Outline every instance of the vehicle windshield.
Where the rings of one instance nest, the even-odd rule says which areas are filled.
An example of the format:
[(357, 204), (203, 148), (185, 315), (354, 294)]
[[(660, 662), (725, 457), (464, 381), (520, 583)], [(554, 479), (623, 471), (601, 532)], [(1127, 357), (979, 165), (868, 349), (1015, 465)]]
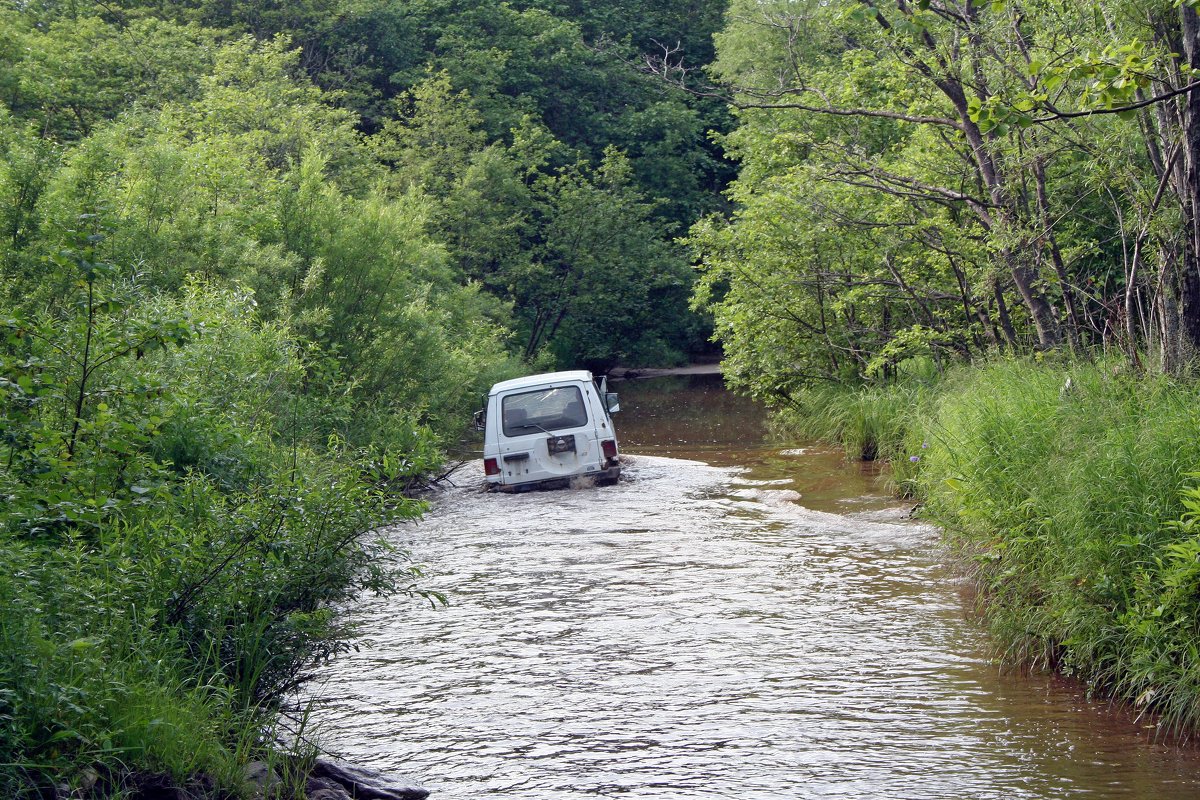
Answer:
[(521, 436), (540, 431), (547, 432), (580, 427), (587, 424), (588, 419), (580, 389), (574, 386), (540, 390), (507, 396), (502, 401), (503, 432), (507, 436)]

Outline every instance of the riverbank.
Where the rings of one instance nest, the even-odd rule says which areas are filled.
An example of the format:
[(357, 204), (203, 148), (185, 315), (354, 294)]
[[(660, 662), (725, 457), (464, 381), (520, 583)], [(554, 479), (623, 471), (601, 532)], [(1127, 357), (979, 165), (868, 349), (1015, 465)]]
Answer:
[(1055, 670), (1083, 682), (1090, 691), (1160, 715), (1163, 730), (1192, 731), (1200, 722), (1200, 636), (1195, 623), (1200, 607), (1200, 415), (1195, 386), (1156, 377), (1135, 377), (1113, 366), (1038, 363), (1008, 360), (954, 371), (936, 383), (911, 383), (857, 391), (828, 389), (811, 392), (782, 415), (794, 428), (840, 442), (850, 451), (891, 460), (898, 490), (923, 503), (922, 515), (940, 525), (981, 588), (981, 604), (1004, 662)]
[(680, 367), (660, 368), (637, 368), (617, 367), (609, 371), (608, 377), (618, 380), (630, 380), (669, 376), (706, 375), (717, 375), (722, 374), (721, 363), (697, 363)]

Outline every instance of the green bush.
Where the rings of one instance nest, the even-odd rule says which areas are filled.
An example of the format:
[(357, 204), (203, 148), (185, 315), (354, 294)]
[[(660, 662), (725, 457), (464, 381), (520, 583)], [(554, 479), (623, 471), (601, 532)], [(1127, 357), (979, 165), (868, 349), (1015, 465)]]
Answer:
[(77, 288), (49, 313), (2, 319), (0, 418), (0, 555), (10, 567), (0, 581), (0, 792), (13, 797), (53, 782), (86, 782), (89, 771), (118, 791), (132, 770), (164, 774), (181, 786), (201, 772), (228, 791), (237, 790), (238, 762), (266, 748), (280, 708), (314, 665), (344, 651), (354, 633), (332, 609), (363, 592), (415, 591), (416, 570), (369, 533), (386, 520), (414, 517), (422, 506), (400, 494), (410, 477), (433, 468), (440, 456), (430, 429), (391, 410), (374, 424), (395, 431), (369, 451), (355, 449), (314, 422), (352, 410), (336, 384), (307, 392), (312, 372), (302, 341), (282, 323), (262, 324), (249, 293), (193, 281), (175, 297), (158, 294), (103, 258), (104, 235), (80, 232), (55, 263)]

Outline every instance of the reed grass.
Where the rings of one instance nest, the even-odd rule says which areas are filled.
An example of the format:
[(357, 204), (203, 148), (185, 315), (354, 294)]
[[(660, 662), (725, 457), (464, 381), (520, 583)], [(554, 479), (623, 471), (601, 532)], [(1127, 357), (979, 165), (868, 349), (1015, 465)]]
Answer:
[(864, 460), (885, 459), (895, 461), (904, 453), (909, 430), (915, 421), (912, 413), (922, 406), (930, 391), (930, 385), (922, 380), (909, 382), (853, 387), (837, 384), (826, 384), (810, 388), (796, 397), (793, 404), (779, 412), (776, 424), (795, 435), (838, 444), (852, 457)]
[(854, 454), (873, 436), (877, 454), (890, 459), (899, 487), (922, 500), (924, 516), (944, 527), (947, 542), (971, 565), (982, 588), (980, 597), (1002, 658), (1009, 663), (1054, 669), (1081, 680), (1091, 691), (1158, 714), (1164, 730), (1193, 731), (1200, 725), (1200, 440), (1200, 391), (1196, 385), (1153, 376), (1133, 376), (1117, 362), (1061, 363), (1006, 359), (954, 371), (939, 382), (814, 392), (785, 416), (795, 431), (839, 442)]

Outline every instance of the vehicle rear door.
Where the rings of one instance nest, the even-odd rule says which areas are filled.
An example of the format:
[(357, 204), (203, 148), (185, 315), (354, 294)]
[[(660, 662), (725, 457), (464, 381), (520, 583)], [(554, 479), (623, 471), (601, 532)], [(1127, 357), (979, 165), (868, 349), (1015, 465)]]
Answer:
[(600, 461), (595, 436), (596, 421), (580, 383), (573, 382), (510, 392), (500, 397), (500, 466), (503, 482), (507, 484), (567, 478), (596, 471)]

